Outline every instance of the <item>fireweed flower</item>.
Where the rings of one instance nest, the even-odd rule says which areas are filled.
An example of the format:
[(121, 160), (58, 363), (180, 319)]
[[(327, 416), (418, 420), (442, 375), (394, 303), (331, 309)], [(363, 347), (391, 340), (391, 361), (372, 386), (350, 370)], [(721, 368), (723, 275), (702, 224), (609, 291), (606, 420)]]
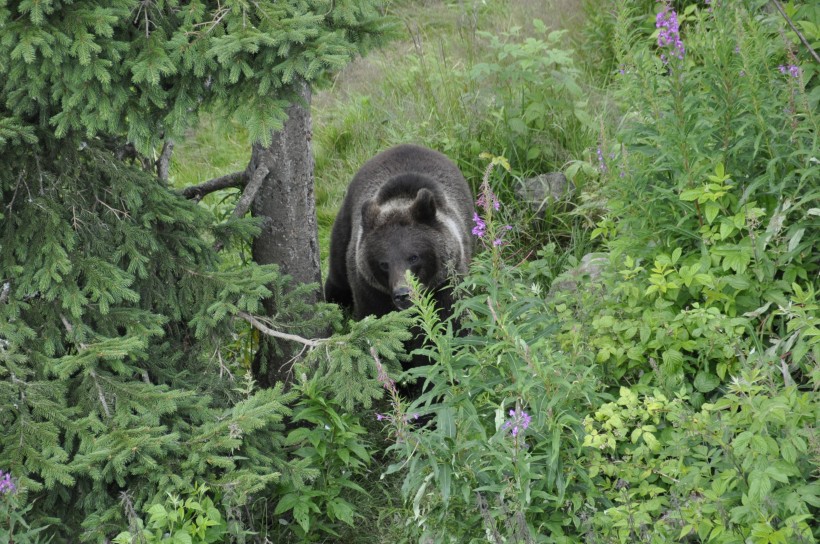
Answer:
[(493, 246), (497, 247), (507, 243), (503, 241), (503, 237), (506, 231), (508, 231), (512, 229), (512, 225), (506, 225), (501, 228), (503, 229), (499, 237), (496, 238), (493, 242)]
[[(485, 216), (491, 216), (492, 211), (499, 211), (501, 204), (497, 197), (489, 186), (489, 183), (484, 182), (481, 187), (481, 192), (476, 202), (476, 206), (484, 211)], [(487, 222), (475, 211), (473, 217), (474, 225), (472, 229), (472, 234), (477, 237), (483, 239), (487, 233)], [(504, 225), (501, 234), (493, 240), (492, 245), (497, 247), (504, 244), (503, 237), (504, 233), (512, 229), (512, 225)]]
[[(676, 13), (667, 2), (663, 10), (656, 15), (656, 27), (660, 30), (657, 41), (658, 47), (662, 49), (668, 49), (671, 54), (681, 60), (684, 58), (685, 48), (680, 36), (678, 18)], [(669, 58), (665, 53), (661, 53), (661, 58), (664, 64), (668, 64)]]
[(500, 203), (493, 191), (489, 187), (482, 184), (481, 193), (476, 201), (476, 206), (487, 210), (491, 207), (497, 211), (500, 209)]
[(606, 164), (604, 156), (603, 151), (600, 145), (598, 145), (597, 150), (597, 156), (599, 164), (599, 169), (601, 173), (606, 174), (608, 170)]
[(11, 474), (0, 470), (0, 495), (5, 495), (13, 493), (17, 490), (15, 483), (12, 480)]
[(527, 429), (531, 421), (531, 416), (519, 408), (509, 410), (510, 419), (505, 422), (502, 426), (503, 431), (509, 429), (512, 437), (517, 438), (520, 432)]
[(801, 71), (799, 67), (791, 64), (787, 66), (783, 65), (779, 65), (778, 69), (782, 74), (787, 75), (796, 79), (800, 77)]
[(485, 235), (486, 231), (486, 224), (482, 218), (475, 211), (473, 215), (473, 220), (475, 225), (472, 230), (472, 234), (477, 237), (481, 238)]

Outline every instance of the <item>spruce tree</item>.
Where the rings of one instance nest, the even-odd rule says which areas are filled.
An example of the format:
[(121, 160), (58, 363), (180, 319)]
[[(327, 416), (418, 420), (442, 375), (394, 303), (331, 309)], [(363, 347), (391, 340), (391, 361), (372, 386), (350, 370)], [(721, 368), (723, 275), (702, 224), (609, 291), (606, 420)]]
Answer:
[[(278, 386), (262, 391), (227, 378), (244, 370), (230, 355), (240, 315), (263, 314), (262, 300), (273, 295), (280, 318), (305, 314), (302, 287), (292, 288), (274, 265), (237, 264), (214, 249), (258, 233), (258, 223), (241, 217), (214, 226), (208, 214), (170, 188), (153, 171), (161, 143), (191, 126), (202, 112), (233, 116), (263, 143), (282, 125), (294, 81), (319, 82), (377, 40), (385, 28), (375, 0), (278, 0), (274, 2), (143, 0), (47, 0), (0, 3), (0, 239), (0, 469), (13, 473), (32, 508), (27, 515), (33, 525), (51, 524), (49, 531), (60, 542), (103, 541), (128, 526), (120, 502), (122, 496), (137, 510), (168, 492), (203, 480), (223, 491), (223, 500), (239, 506), (283, 474), (299, 479), (300, 466), (282, 456), (280, 428), (292, 396)], [(316, 323), (306, 323), (299, 332), (309, 334)]]

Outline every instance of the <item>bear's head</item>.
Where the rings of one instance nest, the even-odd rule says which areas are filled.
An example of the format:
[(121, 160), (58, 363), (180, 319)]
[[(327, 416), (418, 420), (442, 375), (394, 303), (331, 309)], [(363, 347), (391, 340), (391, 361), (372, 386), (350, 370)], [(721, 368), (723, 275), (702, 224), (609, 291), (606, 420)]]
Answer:
[(424, 287), (434, 289), (444, 282), (458, 255), (457, 251), (461, 242), (453, 237), (446, 211), (434, 193), (426, 188), (420, 188), (414, 198), (391, 199), (380, 204), (376, 199), (368, 200), (362, 207), (361, 224), (362, 228), (357, 250), (357, 267), (364, 278), (372, 287), (389, 295), (396, 309), (405, 309), (411, 306), (410, 291), (405, 272), (410, 271)]

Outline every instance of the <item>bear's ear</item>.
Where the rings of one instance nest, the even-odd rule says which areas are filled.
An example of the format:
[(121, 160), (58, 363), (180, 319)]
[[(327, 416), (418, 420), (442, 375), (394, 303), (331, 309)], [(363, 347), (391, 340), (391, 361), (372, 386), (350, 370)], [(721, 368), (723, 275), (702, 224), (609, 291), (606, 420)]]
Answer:
[(428, 189), (423, 188), (418, 191), (416, 198), (411, 206), (411, 216), (419, 222), (430, 222), (436, 217), (436, 202), (434, 194)]
[(374, 226), (381, 210), (375, 199), (370, 199), (363, 204), (361, 212), (362, 214), (361, 222), (363, 230), (368, 230)]

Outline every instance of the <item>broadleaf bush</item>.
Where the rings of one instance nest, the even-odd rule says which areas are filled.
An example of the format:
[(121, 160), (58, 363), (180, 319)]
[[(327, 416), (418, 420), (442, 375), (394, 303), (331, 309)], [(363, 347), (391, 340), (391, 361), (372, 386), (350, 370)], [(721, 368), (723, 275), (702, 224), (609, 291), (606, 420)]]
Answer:
[[(600, 217), (590, 235), (599, 269), (592, 274), (575, 259), (556, 259), (556, 244), (545, 244), (536, 259), (520, 259), (514, 236), (496, 245), (483, 243), (463, 284), (456, 321), (441, 322), (420, 296), (419, 321), (429, 341), (424, 351), (436, 364), (411, 371), (425, 380), (427, 392), (409, 408), (427, 416), (427, 423), (401, 435), (391, 449), (396, 461), (386, 472), (403, 471), (408, 531), (419, 541), (510, 542), (816, 542), (818, 536), (818, 387), (818, 199), (820, 195), (817, 118), (811, 96), (817, 84), (813, 68), (801, 63), (791, 40), (784, 40), (783, 21), (761, 11), (762, 2), (656, 3), (621, 1), (600, 17), (612, 24), (612, 98), (618, 122), (601, 124), (598, 150), (591, 150), (588, 164), (598, 163), (598, 180), (585, 185), (576, 214)], [(480, 235), (502, 231), (504, 207), (481, 217)], [(504, 195), (512, 176), (495, 177), (493, 190)], [(565, 271), (542, 270), (564, 263)], [(486, 198), (487, 177), (480, 198)]]

